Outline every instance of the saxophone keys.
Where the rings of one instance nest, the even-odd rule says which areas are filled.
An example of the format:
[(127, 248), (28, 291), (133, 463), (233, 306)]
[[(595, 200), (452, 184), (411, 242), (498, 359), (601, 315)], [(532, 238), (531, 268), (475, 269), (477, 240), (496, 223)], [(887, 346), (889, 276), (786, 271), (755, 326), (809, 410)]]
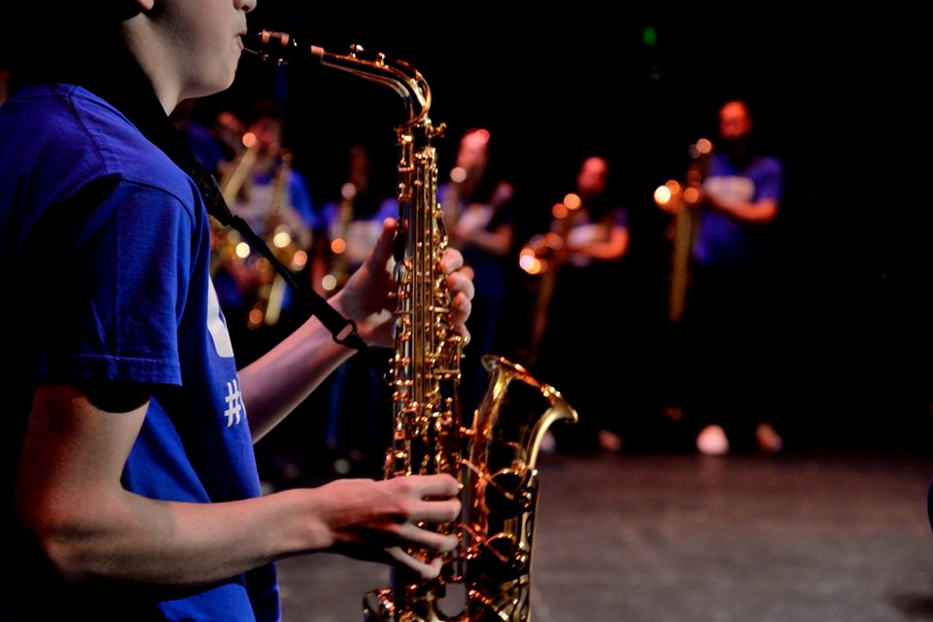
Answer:
[(484, 500), (487, 510), (495, 515), (505, 517), (516, 517), (535, 508), (536, 497), (536, 487), (530, 471), (502, 470), (489, 478), (485, 486), (484, 495)]
[(486, 573), (498, 581), (516, 580), (528, 574), (530, 569), (531, 557), (530, 553), (514, 535), (506, 533), (500, 533), (488, 538), (480, 554), (480, 558)]

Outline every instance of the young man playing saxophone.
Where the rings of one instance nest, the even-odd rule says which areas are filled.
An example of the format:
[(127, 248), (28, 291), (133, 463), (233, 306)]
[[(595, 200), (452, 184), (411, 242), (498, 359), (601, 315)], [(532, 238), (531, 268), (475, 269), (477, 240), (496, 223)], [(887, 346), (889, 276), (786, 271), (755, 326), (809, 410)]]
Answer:
[[(22, 20), (7, 24), (24, 35), (21, 59), (39, 63), (23, 70), (23, 87), (0, 109), (0, 254), (17, 276), (24, 302), (40, 310), (27, 313), (14, 354), (16, 369), (4, 388), (4, 556), (13, 573), (0, 590), (0, 620), (76, 619), (111, 620), (280, 620), (276, 559), (324, 550), (405, 566), (430, 579), (441, 568), (437, 556), (455, 547), (456, 538), (418, 527), (422, 521), (447, 523), (459, 514), (457, 481), (446, 475), (373, 480), (339, 480), (318, 488), (261, 495), (251, 445), (276, 425), (354, 351), (337, 342), (315, 316), (262, 358), (239, 371), (209, 274), (210, 225), (206, 206), (216, 199), (216, 191), (167, 118), (179, 101), (223, 91), (233, 81), (253, 0), (110, 0), (82, 5), (58, 4), (54, 22)], [(387, 269), (397, 223), (388, 219), (374, 252), (332, 303), (370, 344), (390, 345), (392, 277)], [(443, 262), (453, 296), (453, 323), (465, 335), (473, 282), (458, 272), (463, 257), (450, 251)], [(408, 546), (429, 551), (423, 560), (406, 553)]]

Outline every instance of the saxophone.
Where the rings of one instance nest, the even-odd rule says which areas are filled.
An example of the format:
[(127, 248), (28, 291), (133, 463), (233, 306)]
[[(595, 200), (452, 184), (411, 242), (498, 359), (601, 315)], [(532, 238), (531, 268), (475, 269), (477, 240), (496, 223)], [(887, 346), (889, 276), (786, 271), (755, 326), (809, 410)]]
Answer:
[(348, 241), (350, 227), (354, 217), (354, 203), (358, 190), (352, 182), (346, 182), (341, 189), (341, 199), (338, 206), (337, 218), (328, 233), (330, 237), (329, 248), (325, 250), (328, 254), (328, 273), (323, 277), (321, 285), (325, 291), (331, 295), (342, 289), (350, 275), (350, 262), (347, 256), (349, 248)]
[[(249, 246), (235, 229), (226, 227), (212, 216), (211, 220), (212, 242), (212, 257), (210, 271), (212, 279), (222, 270), (234, 264), (243, 264), (251, 252)], [(254, 135), (248, 133), (241, 138), (242, 147), (236, 158), (228, 169), (224, 171), (219, 183), (222, 195), (227, 204), (231, 205), (240, 193), (246, 191), (246, 182), (249, 172), (257, 157), (258, 145)]]
[[(469, 429), (461, 424), (458, 394), (462, 340), (450, 323), (450, 296), (440, 264), (448, 243), (437, 195), (437, 155), (432, 140), (443, 134), (444, 126), (434, 127), (428, 116), (432, 94), (421, 74), (407, 63), (377, 55), (367, 56), (360, 46), (352, 46), (349, 55), (336, 55), (311, 46), (311, 57), (323, 64), (393, 88), (406, 104), (409, 120), (397, 126), (399, 225), (394, 272), (396, 281), (395, 350), (389, 374), (393, 392), (394, 437), (385, 462), (385, 478), (448, 472), (460, 481), (463, 501), (461, 516), (449, 525), (433, 528), (459, 536), (457, 549), (445, 556), (439, 578), (427, 582), (401, 568), (394, 568), (392, 585), (363, 595), (364, 619), (369, 622), (480, 622), (489, 620), (527, 622), (531, 617), (530, 579), (533, 532), (538, 487), (537, 460), (541, 442), (549, 426), (559, 420), (577, 421), (577, 414), (557, 390), (534, 379), (522, 366), (490, 354), (482, 358), (489, 375), (487, 390)], [(262, 31), (247, 48), (265, 58), (285, 62), (283, 54), (298, 47), (288, 34)]]
[[(247, 315), (247, 326), (253, 330), (277, 324), (281, 314), (287, 285), (285, 280), (267, 259), (257, 254), (236, 230), (222, 225), (211, 217), (213, 247), (211, 277), (215, 276), (222, 270), (239, 266), (249, 270), (256, 279), (255, 291), (251, 292), (253, 300)], [(280, 155), (273, 183), (273, 192), (268, 213), (264, 221), (265, 242), (273, 251), (279, 261), (294, 273), (300, 272), (308, 262), (306, 243), (296, 238), (301, 231), (283, 220), (289, 202), (288, 187), (292, 158), (291, 152), (285, 149)], [(238, 197), (248, 200), (250, 191), (249, 176), (258, 156), (259, 146), (255, 135), (248, 131), (242, 138), (243, 149), (219, 181), (221, 192), (228, 205), (234, 205)]]
[[(297, 238), (298, 230), (282, 220), (289, 205), (288, 185), (292, 159), (292, 152), (286, 151), (280, 155), (280, 161), (274, 180), (274, 190), (271, 207), (265, 223), (266, 243), (272, 250), (281, 263), (295, 273), (300, 272), (307, 263), (308, 255)], [(257, 329), (263, 325), (272, 326), (278, 322), (283, 306), (285, 293), (287, 285), (285, 279), (279, 274), (268, 260), (259, 256), (252, 266), (259, 280), (254, 302), (247, 319), (249, 328)]]

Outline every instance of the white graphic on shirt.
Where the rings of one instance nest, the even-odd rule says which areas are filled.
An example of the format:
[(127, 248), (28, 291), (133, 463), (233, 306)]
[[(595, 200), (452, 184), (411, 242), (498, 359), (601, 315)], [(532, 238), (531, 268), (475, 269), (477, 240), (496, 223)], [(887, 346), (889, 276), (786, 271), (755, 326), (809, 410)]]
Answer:
[(208, 330), (212, 338), (217, 355), (223, 358), (234, 358), (234, 353), (232, 343), (223, 317), (221, 311), (220, 303), (212, 282), (208, 281), (208, 295), (207, 316), (206, 321)]
[(704, 184), (704, 190), (709, 194), (714, 196), (723, 203), (732, 204), (752, 201), (755, 196), (755, 185), (752, 179), (736, 176), (717, 176), (708, 178)]
[(227, 420), (227, 428), (239, 424), (242, 418), (244, 409), (237, 379), (230, 382), (227, 382), (227, 396), (225, 397), (226, 407), (224, 414)]
[[(567, 246), (578, 248), (606, 241), (610, 234), (610, 228), (604, 223), (599, 222), (595, 223), (582, 223), (573, 227), (567, 235)], [(578, 252), (569, 254), (568, 261), (571, 265), (578, 267), (586, 267), (592, 265), (595, 261), (590, 257), (585, 256), (581, 253)]]

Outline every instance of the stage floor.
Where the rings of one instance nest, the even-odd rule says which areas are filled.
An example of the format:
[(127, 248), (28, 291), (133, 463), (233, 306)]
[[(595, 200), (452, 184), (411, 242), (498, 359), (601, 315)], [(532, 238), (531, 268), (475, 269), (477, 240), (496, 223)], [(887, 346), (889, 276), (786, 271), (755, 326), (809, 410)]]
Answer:
[[(532, 575), (532, 621), (537, 622), (897, 622), (933, 620), (933, 534), (927, 517), (926, 494), (933, 472), (933, 455), (904, 450), (822, 447), (774, 455), (741, 452), (713, 458), (688, 452), (618, 453), (581, 457), (546, 453), (539, 462), (540, 486)], [(289, 559), (279, 563), (286, 622), (355, 622), (361, 620), (363, 593), (389, 585), (386, 567), (329, 554)]]

